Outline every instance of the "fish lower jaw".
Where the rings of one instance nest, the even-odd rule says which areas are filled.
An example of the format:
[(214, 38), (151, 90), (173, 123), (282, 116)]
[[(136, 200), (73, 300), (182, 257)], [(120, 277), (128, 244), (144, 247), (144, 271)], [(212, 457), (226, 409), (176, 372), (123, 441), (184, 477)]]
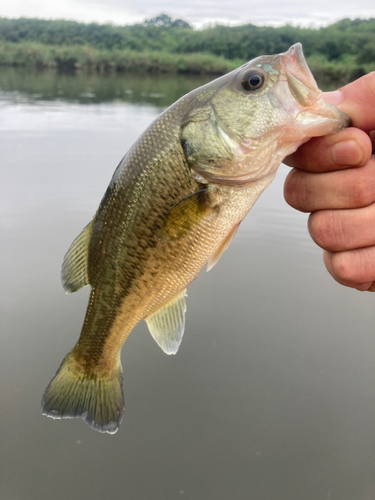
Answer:
[(199, 183), (224, 185), (234, 187), (246, 187), (250, 185), (263, 182), (267, 185), (271, 182), (275, 175), (278, 167), (282, 160), (278, 161), (277, 166), (260, 172), (252, 173), (247, 172), (242, 175), (237, 173), (235, 174), (219, 174), (206, 171), (203, 172), (200, 170), (192, 172), (194, 177)]
[(295, 144), (294, 150), (298, 148), (302, 144), (312, 138), (331, 134), (347, 127), (347, 123), (341, 120), (325, 118), (323, 117), (320, 118), (312, 114), (310, 115), (301, 117), (299, 126), (297, 127), (285, 128), (284, 132), (281, 138), (281, 143), (285, 143)]
[[(350, 117), (332, 105), (328, 103), (323, 99), (320, 99), (314, 106), (299, 113), (295, 121), (294, 127), (296, 133), (308, 138), (326, 135), (336, 132), (349, 126), (351, 121)], [(293, 133), (292, 129), (290, 132)]]

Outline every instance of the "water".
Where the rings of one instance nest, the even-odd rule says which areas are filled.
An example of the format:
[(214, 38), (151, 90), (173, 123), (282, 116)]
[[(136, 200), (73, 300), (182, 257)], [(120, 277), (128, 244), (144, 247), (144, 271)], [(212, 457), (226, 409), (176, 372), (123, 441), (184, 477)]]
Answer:
[(172, 77), (84, 76), (41, 74), (2, 69), (0, 73), (1, 185), (1, 402), (1, 441), (0, 498), (6, 500), (46, 500), (124, 498), (128, 500), (233, 500), (373, 500), (375, 496), (375, 319), (374, 296), (341, 287), (330, 278), (323, 265), (320, 250), (309, 240), (305, 216), (288, 207), (282, 197), (282, 183), (289, 169), (284, 166), (243, 223), (229, 250), (210, 273), (204, 273), (188, 288), (186, 332), (178, 355), (165, 356), (147, 332), (145, 323), (139, 324), (127, 341), (122, 354), (126, 404), (124, 421), (115, 436), (97, 434), (79, 420), (54, 421), (40, 415), (40, 396), (62, 360), (78, 339), (88, 296), (87, 289), (67, 297), (60, 284), (60, 266), (67, 247), (93, 215), (118, 162), (136, 138), (162, 109), (182, 94), (206, 81)]

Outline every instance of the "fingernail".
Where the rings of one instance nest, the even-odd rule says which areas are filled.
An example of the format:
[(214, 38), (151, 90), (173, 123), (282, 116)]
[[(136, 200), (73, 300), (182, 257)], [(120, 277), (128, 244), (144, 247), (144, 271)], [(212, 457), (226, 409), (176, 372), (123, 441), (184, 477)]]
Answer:
[(342, 141), (332, 146), (331, 151), (334, 163), (340, 166), (355, 166), (360, 165), (364, 157), (364, 153), (362, 147), (353, 139)]
[(323, 96), (325, 100), (331, 104), (335, 105), (335, 106), (339, 105), (343, 97), (343, 94), (341, 89), (337, 90), (328, 92), (324, 92)]

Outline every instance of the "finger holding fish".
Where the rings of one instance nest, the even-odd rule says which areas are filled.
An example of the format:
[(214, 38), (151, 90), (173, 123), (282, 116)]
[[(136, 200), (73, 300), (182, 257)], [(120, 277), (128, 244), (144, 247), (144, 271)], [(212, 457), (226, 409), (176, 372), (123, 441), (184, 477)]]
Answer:
[(313, 139), (299, 148), (299, 150), (286, 159), (285, 163), (295, 167), (289, 174), (285, 182), (284, 193), (286, 201), (293, 207), (304, 212), (312, 211), (308, 225), (310, 234), (314, 241), (324, 249), (323, 257), (326, 267), (334, 279), (340, 284), (361, 290), (375, 291), (374, 253), (375, 245), (374, 225), (375, 217), (375, 139), (375, 71), (337, 91), (325, 94), (325, 98), (338, 106), (350, 115), (354, 126), (330, 136)]
[(330, 252), (325, 250), (323, 253), (323, 259), (328, 271), (335, 280), (342, 285), (361, 291), (375, 292), (375, 245), (362, 248), (356, 248), (350, 251), (338, 252)]
[(310, 139), (307, 143), (303, 144), (295, 153), (285, 158), (284, 163), (291, 167), (295, 167), (299, 170), (292, 170), (289, 176), (288, 183), (290, 178), (297, 176), (300, 171), (312, 172), (317, 173), (335, 171), (364, 166), (370, 158), (372, 150), (372, 145), (370, 140), (368, 134), (361, 130), (353, 127), (349, 127), (334, 134)]
[(292, 207), (304, 212), (314, 212), (320, 210), (330, 210), (349, 209), (366, 207), (375, 201), (375, 184), (373, 180), (375, 177), (375, 157), (368, 160), (364, 166), (355, 168), (348, 168), (338, 171), (319, 172), (313, 173), (302, 170), (294, 170), (289, 173), (284, 188), (284, 195), (286, 200)]
[[(349, 115), (351, 119), (351, 126), (345, 130), (341, 130), (332, 135), (314, 138), (304, 144), (295, 152), (283, 161), (287, 165), (311, 172), (324, 172), (364, 166), (374, 151), (375, 111), (375, 71), (336, 91), (323, 93), (324, 99)], [(292, 171), (290, 175), (297, 175)]]

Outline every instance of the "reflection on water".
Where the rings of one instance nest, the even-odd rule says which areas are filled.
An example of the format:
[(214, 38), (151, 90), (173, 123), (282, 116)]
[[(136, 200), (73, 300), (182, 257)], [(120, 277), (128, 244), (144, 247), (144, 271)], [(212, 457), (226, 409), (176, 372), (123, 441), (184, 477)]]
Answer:
[(181, 75), (152, 75), (154, 76), (132, 74), (114, 73), (103, 75), (96, 72), (89, 74), (84, 73), (62, 74), (55, 71), (33, 71), (23, 68), (11, 68), (5, 67), (0, 70), (0, 88), (3, 92), (2, 101), (38, 103), (42, 101), (57, 101), (84, 104), (95, 103), (109, 103), (118, 101), (136, 104), (153, 104), (159, 106), (168, 106), (180, 97), (193, 89), (206, 83), (212, 79), (208, 76), (194, 76), (187, 78)]
[(129, 500), (162, 499), (373, 500), (375, 496), (375, 372), (374, 297), (335, 285), (323, 267), (320, 250), (309, 240), (305, 216), (290, 209), (282, 199), (282, 184), (288, 169), (284, 167), (245, 220), (230, 248), (210, 273), (204, 273), (189, 287), (186, 333), (177, 356), (164, 356), (142, 323), (136, 328), (123, 349), (126, 410), (120, 431), (114, 436), (96, 434), (80, 421), (56, 421), (40, 416), (40, 396), (60, 362), (78, 338), (89, 290), (66, 297), (59, 281), (60, 264), (67, 247), (93, 215), (118, 162), (137, 137), (165, 106), (204, 81), (119, 75), (108, 77), (44, 73), (40, 75), (1, 69), (0, 74), (1, 223), (2, 227), (1, 255), (1, 436), (0, 499), (122, 498)]

